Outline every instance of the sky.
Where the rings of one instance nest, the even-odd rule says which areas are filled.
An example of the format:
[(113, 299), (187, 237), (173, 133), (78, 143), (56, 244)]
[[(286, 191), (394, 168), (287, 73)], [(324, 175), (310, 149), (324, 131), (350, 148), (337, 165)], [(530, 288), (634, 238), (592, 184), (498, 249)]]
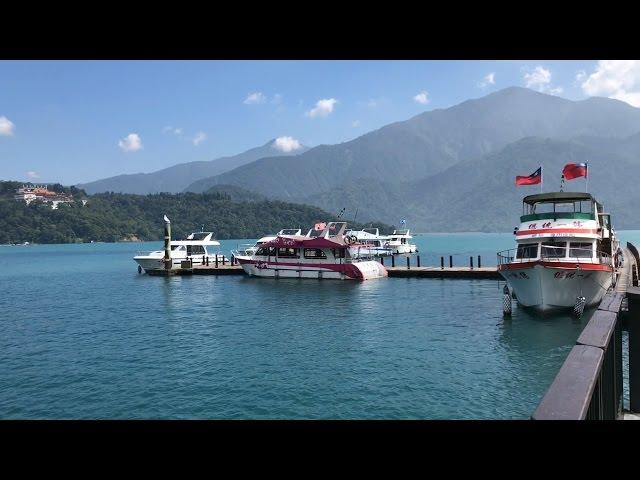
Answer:
[(333, 144), (347, 141), (393, 122), (405, 120), (422, 112), (444, 108), (511, 86), (520, 86), (578, 101), (593, 96), (613, 97), (640, 108), (640, 61), (286, 61), (0, 61), (0, 179), (77, 184), (124, 173), (150, 172), (176, 164), (233, 155), (276, 139), (280, 151), (293, 151), (301, 145)]

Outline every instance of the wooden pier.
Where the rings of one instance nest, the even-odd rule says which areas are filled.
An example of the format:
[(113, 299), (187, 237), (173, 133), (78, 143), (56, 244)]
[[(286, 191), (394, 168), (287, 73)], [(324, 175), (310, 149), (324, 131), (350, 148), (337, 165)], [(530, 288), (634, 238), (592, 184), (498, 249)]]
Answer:
[[(389, 277), (420, 278), (461, 279), (492, 279), (497, 280), (502, 278), (497, 271), (497, 267), (483, 267), (479, 268), (461, 267), (445, 267), (444, 269), (437, 267), (414, 267), (399, 266), (395, 267), (386, 267), (388, 272)], [(219, 265), (216, 267), (212, 264), (208, 266), (204, 265), (199, 265), (188, 268), (172, 269), (168, 275), (242, 275), (245, 273), (240, 265)], [(166, 271), (162, 271), (155, 273), (149, 273), (153, 275), (167, 275)]]
[[(637, 419), (640, 411), (640, 289), (638, 277), (639, 253), (634, 245), (628, 243), (623, 252), (624, 262), (617, 279), (615, 288), (607, 293), (581, 334), (531, 418), (535, 420), (612, 420)], [(628, 331), (628, 374), (630, 411), (623, 411), (623, 348), (622, 331)]]

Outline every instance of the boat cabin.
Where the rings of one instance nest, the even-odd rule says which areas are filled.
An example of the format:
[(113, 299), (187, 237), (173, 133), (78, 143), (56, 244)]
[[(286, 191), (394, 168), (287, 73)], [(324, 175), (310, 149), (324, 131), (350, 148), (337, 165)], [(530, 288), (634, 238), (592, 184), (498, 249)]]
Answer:
[(576, 192), (551, 192), (526, 196), (523, 201), (521, 225), (514, 230), (518, 244), (515, 254), (515, 261), (530, 261), (534, 260), (576, 262), (610, 263), (612, 253), (610, 215), (603, 212), (603, 207), (590, 193)]

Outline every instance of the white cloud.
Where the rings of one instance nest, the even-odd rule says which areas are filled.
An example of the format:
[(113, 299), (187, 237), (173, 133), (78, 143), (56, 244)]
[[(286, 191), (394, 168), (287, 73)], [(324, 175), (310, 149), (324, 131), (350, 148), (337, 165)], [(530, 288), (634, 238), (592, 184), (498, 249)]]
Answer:
[(537, 89), (541, 90), (545, 88), (550, 84), (551, 80), (551, 74), (550, 70), (546, 69), (542, 66), (538, 66), (531, 72), (525, 73), (524, 77), (526, 84), (527, 88)]
[(335, 99), (331, 98), (329, 99), (322, 99), (316, 102), (316, 106), (312, 109), (307, 112), (306, 111), (306, 115), (312, 118), (319, 117), (326, 117), (334, 111), (335, 105), (339, 102)]
[(495, 85), (495, 72), (492, 72), (483, 77), (482, 81), (477, 84), (481, 88), (485, 88), (490, 85)]
[(602, 60), (598, 62), (595, 72), (588, 76), (581, 86), (584, 93), (590, 96), (602, 96), (620, 100), (626, 102), (635, 107), (640, 107), (640, 61), (636, 60)]
[(538, 65), (531, 71), (525, 72), (524, 77), (526, 87), (537, 90), (541, 92), (556, 95), (563, 92), (563, 88), (559, 86), (555, 87), (551, 86), (551, 81), (552, 75), (550, 70)]
[(119, 147), (125, 152), (135, 152), (143, 148), (141, 141), (141, 139), (137, 133), (130, 133), (128, 136), (118, 142)]
[(360, 121), (358, 120), (356, 120), (352, 122), (352, 127), (355, 128), (356, 128), (360, 126)]
[(414, 96), (413, 99), (417, 103), (425, 105), (429, 102), (429, 98), (428, 97), (429, 95), (427, 91), (421, 91), (421, 92)]
[(267, 99), (265, 95), (261, 92), (255, 92), (248, 94), (248, 95), (246, 99), (245, 99), (243, 103), (248, 105), (253, 104), (261, 104), (265, 103)]
[(273, 142), (272, 147), (275, 149), (286, 153), (297, 150), (301, 148), (300, 142), (292, 137), (288, 136), (283, 136), (278, 138)]
[(36, 179), (40, 178), (40, 176), (37, 172), (33, 171), (29, 171), (27, 172), (26, 173), (27, 177), (31, 179)]
[(283, 95), (279, 94), (275, 94), (271, 101), (272, 104), (278, 105), (282, 103), (283, 99)]
[(575, 81), (578, 82), (582, 82), (586, 76), (586, 72), (583, 70), (581, 70), (576, 73)]
[(3, 116), (0, 116), (0, 135), (5, 136), (12, 136), (14, 133), (14, 127), (15, 127), (14, 123), (10, 121), (7, 117)]
[(165, 126), (162, 131), (164, 133), (168, 133), (170, 132), (174, 134), (179, 136), (182, 135), (183, 131), (183, 128), (179, 127), (180, 128), (175, 128), (171, 126)]
[(204, 141), (207, 137), (206, 133), (201, 131), (199, 131), (195, 136), (192, 141), (195, 146), (197, 146)]

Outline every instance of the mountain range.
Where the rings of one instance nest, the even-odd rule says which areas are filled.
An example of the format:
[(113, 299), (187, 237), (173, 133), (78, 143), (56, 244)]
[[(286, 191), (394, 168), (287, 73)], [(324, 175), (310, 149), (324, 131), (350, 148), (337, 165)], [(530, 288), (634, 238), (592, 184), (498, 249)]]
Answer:
[(259, 147), (253, 148), (237, 155), (224, 157), (208, 161), (198, 161), (183, 163), (150, 173), (124, 174), (83, 184), (76, 185), (90, 194), (106, 192), (145, 194), (165, 192), (172, 193), (177, 193), (182, 191), (198, 180), (223, 173), (259, 159), (280, 154), (284, 156), (298, 154), (307, 151), (308, 147), (302, 145), (297, 149), (287, 153), (279, 152), (275, 147), (275, 138)]
[[(236, 187), (235, 194), (242, 196), (249, 190), (256, 200), (261, 197), (315, 205), (333, 213), (345, 208), (352, 214), (357, 208), (359, 221), (378, 220), (395, 225), (403, 217), (415, 231), (509, 231), (518, 221), (522, 196), (539, 192), (539, 187), (514, 187), (515, 175), (529, 175), (542, 164), (545, 191), (558, 190), (563, 164), (588, 161), (590, 173), (589, 188), (610, 210), (615, 225), (622, 228), (639, 227), (630, 203), (640, 197), (635, 188), (635, 178), (640, 172), (640, 110), (620, 101), (598, 97), (573, 101), (519, 87), (510, 87), (480, 98), (466, 101), (453, 107), (425, 112), (407, 120), (391, 124), (341, 144), (319, 146), (288, 156), (257, 157), (224, 171), (201, 177), (183, 187), (185, 191), (198, 193)], [(584, 178), (566, 183), (565, 190), (584, 190)]]

